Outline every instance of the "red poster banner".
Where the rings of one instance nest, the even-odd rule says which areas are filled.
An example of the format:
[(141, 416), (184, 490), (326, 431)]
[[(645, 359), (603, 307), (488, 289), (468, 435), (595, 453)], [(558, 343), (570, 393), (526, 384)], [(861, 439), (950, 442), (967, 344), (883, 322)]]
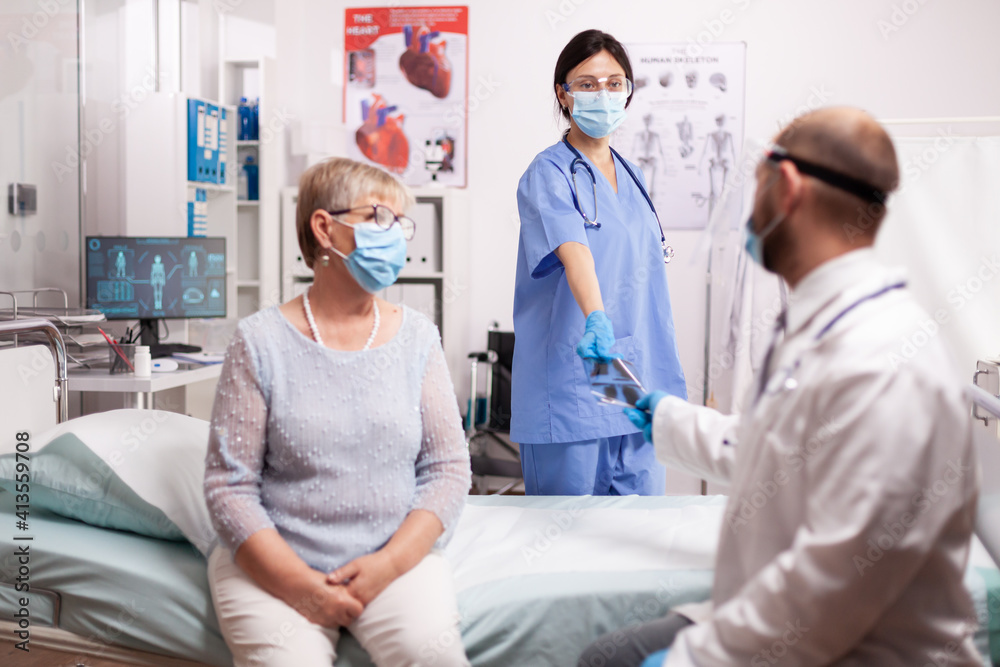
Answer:
[(349, 150), (350, 157), (379, 165), (401, 176), (407, 184), (417, 186), (432, 182), (462, 187), (466, 184), (468, 33), (468, 8), (464, 6), (443, 7), (399, 7), (349, 8), (345, 10), (345, 85), (343, 121), (355, 134)]

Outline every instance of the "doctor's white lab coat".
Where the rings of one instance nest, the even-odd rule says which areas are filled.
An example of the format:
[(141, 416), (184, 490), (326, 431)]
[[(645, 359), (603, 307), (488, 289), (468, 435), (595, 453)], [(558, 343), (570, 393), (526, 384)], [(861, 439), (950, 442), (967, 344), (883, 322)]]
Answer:
[(963, 583), (978, 490), (971, 420), (950, 360), (938, 336), (939, 325), (900, 284), (903, 277), (878, 265), (870, 250), (858, 250), (828, 262), (809, 274), (791, 294), (784, 336), (769, 359), (766, 386), (742, 416), (728, 416), (669, 396), (658, 404), (652, 423), (658, 457), (666, 464), (731, 486), (718, 549), (712, 601), (696, 624), (678, 634), (666, 666), (860, 665), (886, 667), (960, 666), (981, 664), (970, 637), (976, 625), (975, 611)]

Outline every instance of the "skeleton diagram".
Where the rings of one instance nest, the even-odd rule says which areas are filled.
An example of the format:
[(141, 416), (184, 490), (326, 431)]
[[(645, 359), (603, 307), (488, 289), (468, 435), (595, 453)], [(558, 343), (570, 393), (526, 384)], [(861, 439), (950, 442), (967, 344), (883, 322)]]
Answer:
[(716, 118), (717, 130), (707, 135), (699, 163), (699, 174), (701, 174), (706, 154), (709, 159), (709, 167), (708, 171), (710, 190), (708, 197), (697, 193), (693, 194), (699, 206), (708, 203), (708, 216), (709, 220), (721, 194), (731, 165), (735, 165), (735, 155), (732, 134), (725, 129), (725, 116), (721, 115)]
[(150, 285), (152, 286), (154, 295), (154, 309), (160, 310), (163, 306), (163, 291), (166, 281), (165, 265), (162, 263), (160, 255), (154, 256), (154, 262), (150, 270)]
[(646, 128), (636, 133), (633, 144), (632, 154), (636, 159), (645, 179), (650, 198), (654, 197), (655, 187), (655, 178), (659, 159), (665, 159), (658, 133), (651, 130), (651, 126), (653, 118), (652, 114), (646, 114), (643, 119)]
[(116, 274), (116, 278), (122, 278), (126, 277), (126, 260), (123, 251), (119, 251), (116, 258), (115, 262)]
[(191, 251), (188, 264), (189, 264), (189, 277), (197, 277), (198, 273), (198, 260), (196, 255), (194, 251)]
[(679, 138), (682, 144), (679, 149), (681, 157), (687, 159), (694, 151), (694, 147), (692, 143), (694, 135), (692, 126), (686, 115), (683, 120), (676, 124)]

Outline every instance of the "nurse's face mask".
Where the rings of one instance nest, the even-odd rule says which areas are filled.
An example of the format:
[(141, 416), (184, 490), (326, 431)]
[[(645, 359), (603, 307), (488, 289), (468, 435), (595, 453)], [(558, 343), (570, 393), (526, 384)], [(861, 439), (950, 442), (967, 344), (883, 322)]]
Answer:
[(584, 75), (562, 85), (568, 96), (573, 99), (571, 116), (581, 131), (593, 138), (601, 138), (609, 136), (625, 121), (627, 115), (625, 109), (628, 98), (633, 89), (632, 82), (623, 75), (614, 75), (600, 78)]
[[(374, 205), (328, 212), (334, 222), (351, 227), (354, 233), (355, 249), (346, 255), (331, 245), (329, 249), (342, 258), (348, 271), (361, 287), (370, 293), (375, 293), (394, 284), (406, 261), (406, 241), (412, 239), (415, 232), (415, 223), (411, 218), (395, 214), (388, 206)], [(363, 216), (361, 221), (353, 223), (342, 221), (335, 216), (349, 213)]]

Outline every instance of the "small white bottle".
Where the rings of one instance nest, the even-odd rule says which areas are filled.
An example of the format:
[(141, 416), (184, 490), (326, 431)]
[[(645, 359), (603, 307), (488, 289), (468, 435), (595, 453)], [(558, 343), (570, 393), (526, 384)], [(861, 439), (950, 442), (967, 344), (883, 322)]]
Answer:
[(151, 377), (151, 356), (149, 346), (141, 345), (137, 345), (135, 349), (134, 360), (134, 373), (135, 377)]

